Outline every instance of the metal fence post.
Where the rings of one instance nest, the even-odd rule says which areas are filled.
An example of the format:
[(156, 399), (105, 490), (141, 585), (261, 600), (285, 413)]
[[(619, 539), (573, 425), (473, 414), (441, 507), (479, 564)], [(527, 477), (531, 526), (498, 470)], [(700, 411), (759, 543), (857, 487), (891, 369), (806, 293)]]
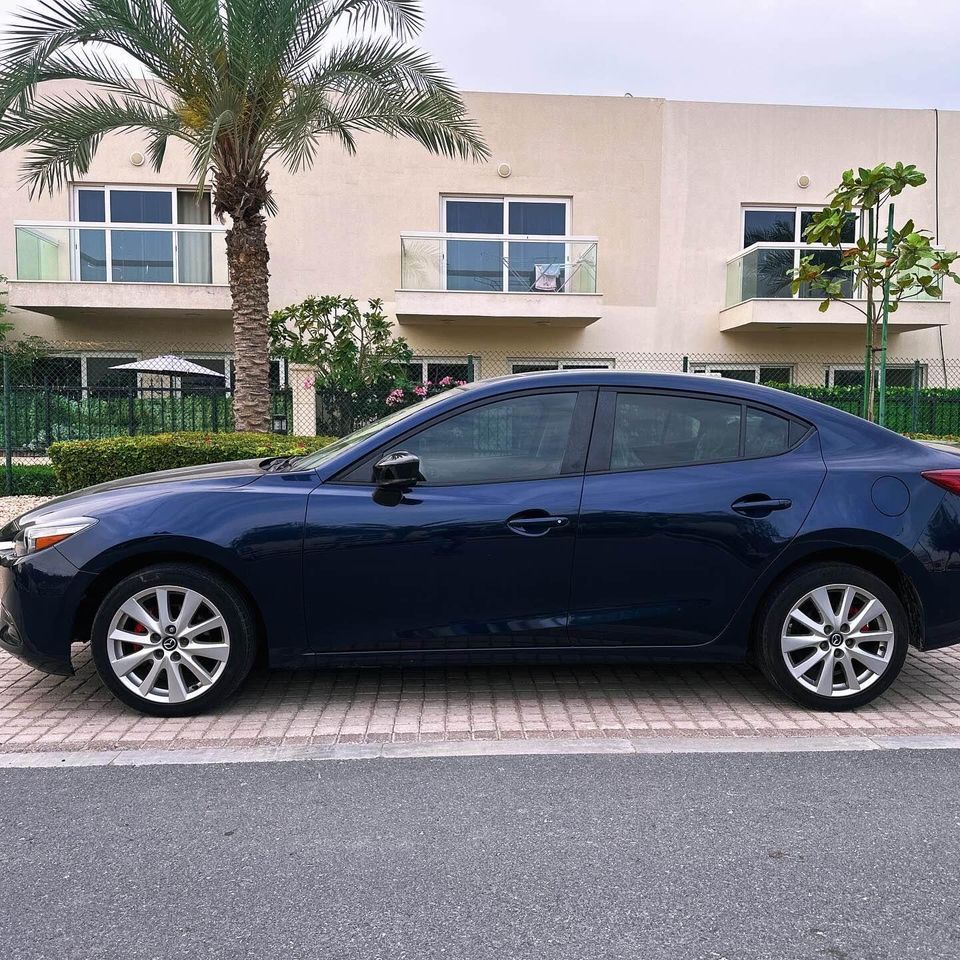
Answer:
[(682, 373), (689, 373), (689, 356), (685, 354), (682, 358)]
[(920, 387), (921, 369), (921, 365), (919, 360), (915, 360), (914, 365), (911, 401), (911, 432), (917, 432)]
[(46, 376), (44, 379), (44, 420), (46, 443), (48, 449), (52, 441), (51, 404), (51, 390), (49, 380)]
[(467, 381), (472, 383), (475, 379), (475, 368), (473, 355), (468, 355), (467, 360)]
[(128, 430), (130, 436), (134, 436), (136, 432), (135, 401), (136, 401), (136, 387), (131, 384), (128, 389)]
[(9, 370), (9, 356), (4, 350), (2, 364), (3, 387), (4, 442), (5, 452), (5, 489), (7, 495), (11, 495), (13, 491), (12, 448), (12, 434), (10, 418), (10, 393)]

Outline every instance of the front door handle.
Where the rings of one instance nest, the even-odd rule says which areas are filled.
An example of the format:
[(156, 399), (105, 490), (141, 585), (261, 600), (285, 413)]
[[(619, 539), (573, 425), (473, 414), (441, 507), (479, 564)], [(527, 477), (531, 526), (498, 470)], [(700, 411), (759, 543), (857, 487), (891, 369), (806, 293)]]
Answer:
[(522, 511), (510, 517), (506, 522), (507, 527), (513, 532), (525, 536), (544, 536), (552, 530), (565, 526), (569, 523), (569, 518), (565, 516), (550, 515), (541, 510)]
[(766, 517), (773, 511), (789, 509), (792, 505), (792, 500), (784, 498), (772, 498), (763, 494), (754, 494), (740, 498), (731, 505), (731, 509), (743, 515), (753, 517)]

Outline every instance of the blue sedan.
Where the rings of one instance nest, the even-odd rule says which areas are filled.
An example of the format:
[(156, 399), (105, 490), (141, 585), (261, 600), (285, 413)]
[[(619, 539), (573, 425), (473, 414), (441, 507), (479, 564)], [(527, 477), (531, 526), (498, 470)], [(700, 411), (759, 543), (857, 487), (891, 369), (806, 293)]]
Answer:
[(433, 397), (303, 458), (230, 463), (156, 473), (92, 487), (47, 503), (10, 523), (0, 535), (0, 646), (44, 671), (71, 674), (71, 642), (89, 642), (100, 677), (119, 699), (143, 712), (164, 716), (191, 714), (215, 705), (243, 683), (261, 647), (275, 666), (313, 666), (583, 660), (754, 661), (779, 691), (808, 708), (852, 709), (877, 697), (897, 678), (909, 646), (928, 651), (960, 641), (960, 459), (804, 398), (733, 380), (593, 371), (532, 374), (480, 382)]

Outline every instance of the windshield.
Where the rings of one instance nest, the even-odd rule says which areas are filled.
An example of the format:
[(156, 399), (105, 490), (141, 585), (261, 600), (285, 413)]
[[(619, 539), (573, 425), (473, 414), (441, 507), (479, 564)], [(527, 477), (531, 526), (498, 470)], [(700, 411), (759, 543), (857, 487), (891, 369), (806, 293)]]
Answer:
[[(320, 450), (297, 461), (297, 469), (317, 467), (370, 437), (382, 429), (403, 420), (424, 408), (435, 404), (449, 395), (451, 391), (445, 391), (408, 407), (403, 408), (350, 434), (331, 443)], [(453, 389), (461, 390), (465, 388), (458, 387)]]

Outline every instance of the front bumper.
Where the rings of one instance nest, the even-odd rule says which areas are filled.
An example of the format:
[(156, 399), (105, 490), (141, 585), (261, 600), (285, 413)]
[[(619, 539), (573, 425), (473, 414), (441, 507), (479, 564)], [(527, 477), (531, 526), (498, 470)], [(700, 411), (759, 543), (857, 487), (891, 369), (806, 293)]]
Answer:
[(93, 577), (80, 571), (58, 551), (55, 546), (31, 556), (18, 559), (5, 555), (0, 557), (0, 648), (40, 670), (51, 674), (68, 675), (73, 673), (70, 652), (76, 615), (80, 603)]

